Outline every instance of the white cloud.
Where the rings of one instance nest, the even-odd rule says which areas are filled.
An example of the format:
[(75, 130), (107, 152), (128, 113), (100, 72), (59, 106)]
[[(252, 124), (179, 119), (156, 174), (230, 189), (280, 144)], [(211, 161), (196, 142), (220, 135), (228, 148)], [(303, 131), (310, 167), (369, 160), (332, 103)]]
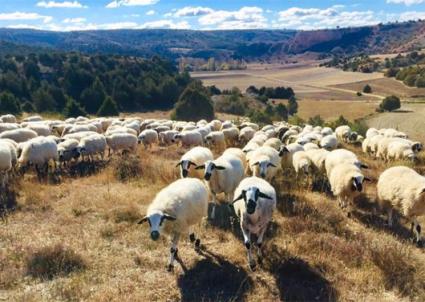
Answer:
[(173, 14), (176, 17), (185, 17), (200, 16), (212, 13), (214, 12), (214, 10), (210, 8), (206, 7), (202, 7), (200, 6), (196, 7), (186, 6), (186, 7), (179, 9)]
[(65, 19), (61, 22), (69, 24), (70, 23), (82, 23), (86, 22), (86, 18), (67, 18)]
[(36, 6), (46, 8), (87, 8), (87, 6), (81, 4), (80, 2), (76, 1), (71, 2), (71, 1), (58, 2), (54, 1), (41, 1), (37, 3)]
[(213, 27), (219, 29), (248, 29), (267, 28), (267, 20), (263, 14), (263, 9), (256, 7), (243, 7), (236, 11), (217, 10), (202, 16), (198, 20), (201, 25), (209, 28)]
[(153, 5), (159, 2), (159, 0), (114, 0), (105, 6), (107, 7), (105, 8), (117, 8), (123, 6), (142, 6)]
[(48, 23), (52, 21), (53, 18), (50, 16), (44, 16), (37, 13), (16, 12), (15, 12), (11, 13), (0, 13), (0, 21), (22, 20), (43, 20), (44, 23)]
[(407, 12), (401, 13), (399, 18), (397, 19), (400, 21), (405, 21), (422, 19), (423, 21), (425, 18), (425, 11), (423, 12), (414, 11), (411, 11)]
[(376, 17), (373, 11), (342, 11), (343, 6), (334, 6), (326, 9), (310, 8), (303, 8), (293, 7), (283, 11), (280, 11), (278, 21), (273, 22), (273, 27), (281, 28), (300, 29), (306, 30), (309, 29), (317, 29), (341, 27), (352, 27), (370, 25), (376, 24), (380, 22)]
[(425, 0), (387, 0), (387, 3), (402, 4), (408, 6), (416, 4), (420, 4), (425, 2)]
[(148, 10), (150, 11), (146, 12), (146, 15), (150, 16), (155, 15), (156, 11), (155, 13), (155, 10)]
[(158, 21), (147, 22), (141, 25), (140, 28), (144, 28), (148, 29), (157, 28), (176, 29), (190, 29), (190, 26), (188, 22), (184, 21), (180, 22), (176, 22), (176, 23), (171, 20), (156, 20)]

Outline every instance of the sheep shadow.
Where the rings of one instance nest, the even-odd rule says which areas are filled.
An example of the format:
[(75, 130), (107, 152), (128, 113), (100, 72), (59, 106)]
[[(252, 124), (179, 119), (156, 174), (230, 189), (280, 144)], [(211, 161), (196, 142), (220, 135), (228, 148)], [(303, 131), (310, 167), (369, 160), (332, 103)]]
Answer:
[(253, 282), (246, 270), (241, 267), (237, 266), (226, 260), (222, 257), (206, 250), (201, 250), (199, 253), (205, 258), (196, 263), (194, 267), (185, 270), (184, 274), (180, 275), (177, 280), (178, 287), (180, 288), (182, 302), (201, 301), (244, 301), (246, 292), (252, 287)]
[(12, 211), (16, 210), (17, 204), (17, 200), (18, 194), (17, 190), (7, 187), (0, 190), (0, 220), (6, 220), (8, 214)]
[(327, 279), (323, 275), (318, 268), (313, 267), (306, 261), (298, 257), (291, 255), (286, 251), (282, 250), (273, 244), (267, 250), (264, 267), (274, 276), (278, 288), (281, 301), (334, 301), (338, 300), (338, 295), (337, 291)]
[(76, 177), (84, 177), (93, 175), (98, 173), (102, 171), (107, 165), (109, 161), (105, 161), (99, 160), (97, 161), (79, 161), (75, 163), (70, 165), (65, 169), (63, 171), (62, 175), (65, 175), (73, 178)]

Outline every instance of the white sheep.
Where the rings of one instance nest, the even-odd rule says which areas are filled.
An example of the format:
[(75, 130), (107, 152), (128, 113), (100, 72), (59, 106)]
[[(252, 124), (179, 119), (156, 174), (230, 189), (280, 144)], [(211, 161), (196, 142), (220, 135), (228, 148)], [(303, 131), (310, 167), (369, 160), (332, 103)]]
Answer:
[(103, 161), (104, 156), (105, 148), (106, 150), (107, 142), (105, 136), (101, 134), (95, 134), (82, 138), (80, 141), (78, 147), (81, 154), (83, 160), (84, 160), (84, 156), (88, 156), (89, 160), (93, 161), (93, 157), (96, 155), (100, 155), (100, 156)]
[(349, 207), (348, 213), (350, 213), (354, 198), (361, 192), (363, 191), (363, 184), (365, 180), (370, 182), (370, 179), (364, 176), (361, 171), (360, 168), (350, 163), (340, 163), (333, 168), (331, 172), (329, 177), (329, 181), (333, 195), (337, 197), (339, 204), (342, 208)]
[(276, 175), (277, 171), (280, 167), (281, 160), (279, 156), (279, 152), (273, 148), (266, 146), (264, 146), (259, 148), (252, 152), (248, 157), (249, 162), (249, 166), (253, 176), (258, 176), (265, 179), (269, 181), (273, 179)]
[(91, 131), (83, 131), (85, 132), (80, 132), (69, 134), (66, 135), (61, 138), (62, 140), (63, 141), (71, 139), (76, 139), (74, 140), (80, 141), (82, 138), (93, 135), (98, 134), (97, 132)]
[(167, 146), (172, 144), (173, 142), (174, 136), (179, 133), (178, 131), (174, 130), (166, 130), (168, 131), (160, 132), (159, 135), (159, 140), (162, 145), (166, 145)]
[(18, 160), (18, 164), (20, 168), (25, 168), (30, 165), (34, 165), (36, 169), (39, 178), (44, 169), (45, 174), (48, 170), (48, 165), (49, 161), (53, 160), (55, 164), (58, 159), (58, 152), (57, 145), (55, 141), (49, 138), (45, 137), (36, 137), (22, 144), (22, 151), (20, 156)]
[(299, 151), (304, 151), (304, 147), (301, 145), (296, 143), (292, 143), (285, 146), (282, 146), (282, 147), (279, 152), (279, 156), (282, 157), (282, 161), (285, 166), (289, 166), (292, 165), (292, 155)]
[(38, 122), (33, 122), (35, 123), (30, 123), (25, 127), (32, 130), (36, 132), (38, 136), (48, 136), (52, 134), (52, 132), (49, 126), (46, 124)]
[(409, 142), (399, 141), (395, 140), (388, 144), (386, 155), (386, 160), (402, 160), (407, 159), (413, 161), (416, 159), (416, 155), (412, 148), (412, 146)]
[(20, 128), (18, 124), (14, 123), (0, 123), (0, 133), (10, 130), (12, 130)]
[(214, 131), (210, 133), (205, 137), (206, 144), (210, 147), (218, 152), (223, 152), (226, 148), (226, 143), (224, 133), (221, 131)]
[(233, 126), (231, 127), (222, 129), (222, 131), (225, 137), (226, 143), (228, 145), (236, 145), (238, 141), (239, 137), (239, 129)]
[(292, 158), (292, 161), (294, 169), (297, 175), (301, 172), (308, 176), (309, 173), (309, 169), (311, 165), (311, 161), (309, 157), (305, 151), (299, 151), (294, 154)]
[(264, 142), (263, 146), (268, 146), (273, 148), (277, 150), (277, 151), (281, 151), (280, 150), (283, 144), (280, 140), (281, 139), (275, 138), (269, 138)]
[(32, 130), (23, 128), (17, 128), (19, 129), (10, 130), (0, 133), (0, 138), (5, 138), (10, 139), (18, 143), (20, 143), (25, 142), (38, 136), (36, 132)]
[(233, 203), (233, 206), (236, 214), (240, 220), (240, 226), (243, 234), (245, 246), (247, 250), (248, 262), (251, 269), (255, 269), (256, 263), (252, 256), (252, 252), (251, 235), (255, 235), (257, 239), (256, 243), (257, 249), (258, 261), (261, 262), (263, 257), (261, 249), (264, 239), (264, 235), (271, 220), (273, 213), (276, 208), (276, 193), (274, 188), (265, 180), (255, 177), (249, 177), (241, 181), (235, 192), (236, 197)]
[(317, 170), (319, 172), (324, 172), (325, 170), (325, 160), (329, 153), (330, 152), (324, 149), (320, 149), (314, 150), (315, 149), (311, 150), (307, 150), (306, 153), (312, 164)]
[(175, 135), (173, 139), (173, 143), (175, 143), (179, 141), (181, 142), (182, 146), (186, 147), (197, 146), (202, 146), (203, 144), (203, 140), (202, 136), (199, 131), (195, 130), (192, 130), (188, 131), (184, 131), (180, 133)]
[(255, 130), (251, 127), (245, 127), (241, 129), (239, 135), (239, 140), (241, 143), (245, 143), (249, 141), (254, 137), (256, 130)]
[(212, 128), (213, 131), (219, 131), (222, 127), (222, 122), (218, 120), (212, 120), (209, 124)]
[(242, 162), (244, 167), (244, 171), (246, 171), (247, 165), (247, 160), (245, 152), (243, 152), (243, 150), (239, 148), (227, 148), (223, 153), (222, 155), (225, 155), (230, 154), (238, 157)]
[(60, 142), (57, 146), (59, 163), (66, 165), (69, 162), (73, 159), (77, 159), (80, 155), (80, 151), (78, 145), (79, 145), (79, 141), (75, 139), (67, 139), (62, 142)]
[(316, 144), (314, 143), (308, 143), (304, 145), (303, 144), (304, 151), (312, 150), (316, 150), (321, 148)]
[(343, 142), (348, 142), (350, 137), (351, 132), (351, 128), (350, 127), (346, 125), (344, 125), (337, 127), (335, 130), (335, 134), (338, 140), (342, 141)]
[(10, 114), (8, 114), (0, 116), (0, 122), (5, 123), (16, 123), (17, 121), (16, 117), (14, 115)]
[(364, 164), (360, 162), (360, 161), (354, 153), (348, 150), (344, 149), (338, 149), (330, 152), (327, 156), (325, 161), (325, 165), (326, 173), (328, 177), (329, 178), (333, 169), (340, 164), (351, 164), (356, 166), (359, 168), (369, 168)]
[(338, 141), (336, 136), (335, 134), (331, 134), (331, 135), (324, 136), (320, 141), (320, 146), (325, 149), (329, 151), (336, 149), (338, 145)]
[(401, 214), (412, 222), (411, 229), (416, 236), (416, 241), (419, 245), (421, 239), (420, 235), (421, 231), (421, 227), (418, 222), (417, 217), (425, 215), (425, 178), (412, 169), (402, 166), (397, 166), (385, 170), (380, 176), (377, 185), (377, 192), (378, 202), (381, 208), (387, 210), (389, 226), (392, 226), (393, 220), (393, 209), (400, 210)]
[(178, 243), (181, 236), (190, 233), (189, 239), (195, 243), (196, 248), (200, 248), (200, 240), (196, 238), (191, 229), (194, 225), (199, 224), (208, 213), (208, 190), (202, 181), (194, 178), (188, 178), (184, 179), (180, 179), (172, 183), (160, 191), (149, 206), (145, 217), (138, 224), (148, 221), (150, 226), (150, 236), (152, 240), (157, 241), (162, 233), (168, 233), (171, 237), (170, 259), (168, 265), (168, 270), (172, 270), (178, 251)]
[(225, 193), (225, 198), (227, 202), (232, 202), (234, 195), (233, 195), (236, 188), (244, 176), (244, 167), (242, 162), (239, 157), (231, 154), (225, 154), (214, 160), (207, 160), (204, 165), (201, 165), (195, 168), (204, 170), (204, 179), (207, 181), (208, 187), (212, 195), (213, 208), (211, 214), (211, 218), (214, 219), (215, 217), (216, 205), (217, 201), (216, 194)]
[(375, 128), (369, 128), (366, 132), (366, 138), (370, 138), (376, 135), (379, 135), (379, 131)]
[(143, 130), (138, 137), (139, 143), (143, 143), (143, 144), (146, 150), (148, 148), (152, 148), (152, 145), (158, 143), (158, 134), (155, 130), (149, 129), (145, 129), (147, 130)]
[(12, 158), (11, 149), (9, 145), (4, 142), (0, 141), (0, 182), (1, 186), (0, 189), (4, 189), (8, 180), (8, 174), (9, 172), (12, 168)]
[(195, 177), (200, 179), (204, 178), (202, 172), (195, 169), (197, 167), (201, 165), (205, 164), (205, 162), (209, 160), (213, 160), (213, 155), (210, 149), (203, 147), (198, 147), (193, 148), (185, 153), (181, 158), (179, 162), (175, 167), (180, 167), (180, 173), (182, 178), (191, 177)]
[(129, 133), (116, 133), (106, 136), (106, 138), (107, 144), (109, 148), (108, 154), (110, 157), (112, 148), (113, 153), (120, 151), (129, 152), (129, 151), (133, 153), (135, 152), (137, 148), (138, 140), (137, 136), (134, 135)]

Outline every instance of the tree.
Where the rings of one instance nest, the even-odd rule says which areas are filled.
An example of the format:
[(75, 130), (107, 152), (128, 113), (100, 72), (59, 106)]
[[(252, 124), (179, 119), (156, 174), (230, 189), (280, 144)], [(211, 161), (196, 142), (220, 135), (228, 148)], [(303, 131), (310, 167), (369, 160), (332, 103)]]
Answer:
[(325, 122), (320, 115), (315, 115), (314, 117), (310, 117), (308, 121), (308, 125), (309, 124), (313, 126), (323, 126)]
[(272, 122), (271, 116), (267, 115), (265, 112), (257, 110), (254, 110), (250, 112), (249, 117), (251, 122), (262, 124), (271, 124)]
[(71, 117), (86, 116), (87, 114), (81, 106), (72, 98), (68, 96), (67, 95), (67, 100), (65, 108), (63, 113), (65, 117)]
[(46, 86), (41, 86), (37, 91), (36, 90), (32, 96), (33, 103), (35, 108), (37, 112), (45, 112), (49, 111), (52, 112), (56, 110), (56, 103), (52, 96), (49, 92)]
[(366, 84), (363, 89), (364, 94), (365, 93), (369, 93), (367, 94), (372, 93), (372, 89), (370, 85), (368, 84)]
[(288, 104), (288, 111), (289, 115), (293, 116), (294, 115), (298, 112), (298, 104), (296, 98), (293, 96), (292, 95), (289, 99)]
[(380, 109), (386, 111), (390, 111), (390, 112), (400, 108), (401, 106), (400, 100), (397, 96), (391, 95), (393, 96), (389, 96), (384, 99), (379, 106)]
[(191, 121), (198, 121), (199, 119), (203, 119), (210, 120), (214, 118), (214, 111), (213, 104), (210, 97), (209, 97), (205, 88), (198, 82), (194, 82), (186, 88), (175, 105), (174, 110), (172, 114), (172, 119)]
[(420, 76), (416, 79), (415, 86), (419, 88), (425, 88), (425, 74), (422, 76)]
[(388, 69), (387, 69), (384, 75), (387, 77), (395, 77), (400, 70), (399, 68), (390, 68)]
[(81, 97), (81, 104), (88, 113), (93, 114), (97, 113), (100, 107), (104, 101), (106, 96), (104, 87), (102, 83), (99, 79), (98, 76), (95, 81), (91, 87), (87, 88), (82, 92)]
[(404, 84), (405, 84), (410, 87), (411, 87), (415, 86), (416, 78), (417, 80), (417, 75), (415, 74), (408, 74), (404, 80), (403, 79)]
[(208, 92), (209, 90), (210, 95), (220, 95), (221, 93), (220, 89), (218, 88), (214, 85), (208, 87)]
[(116, 103), (110, 96), (106, 97), (99, 109), (97, 113), (98, 116), (115, 116), (119, 115), (118, 107)]
[(33, 105), (33, 104), (28, 101), (26, 101), (21, 107), (23, 112), (31, 113), (35, 111), (35, 109)]
[(275, 111), (276, 115), (278, 118), (283, 120), (286, 121), (288, 120), (288, 111), (285, 105), (281, 103), (280, 103), (275, 107)]
[(2, 92), (0, 95), (0, 113), (5, 114), (3, 113), (10, 114), (19, 114), (21, 111), (19, 104), (17, 100), (14, 95), (9, 92)]

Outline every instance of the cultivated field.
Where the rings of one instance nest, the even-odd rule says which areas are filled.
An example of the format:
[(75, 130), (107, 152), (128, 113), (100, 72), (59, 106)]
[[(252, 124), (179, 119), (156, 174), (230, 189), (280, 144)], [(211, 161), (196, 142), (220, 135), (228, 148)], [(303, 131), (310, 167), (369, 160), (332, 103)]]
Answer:
[[(202, 252), (196, 253), (187, 241), (182, 241), (179, 247), (180, 263), (171, 274), (165, 270), (169, 247), (168, 240), (164, 238), (155, 243), (149, 239), (148, 226), (135, 224), (144, 214), (155, 193), (178, 177), (176, 163), (185, 150), (174, 146), (166, 148), (155, 147), (153, 151), (138, 150), (136, 158), (124, 160), (117, 157), (109, 160), (105, 168), (86, 169), (87, 175), (62, 175), (60, 184), (41, 184), (29, 173), (19, 185), (18, 207), (0, 226), (0, 299), (6, 301), (271, 301), (423, 301), (425, 297), (425, 252), (409, 242), (408, 226), (403, 224), (390, 230), (386, 227), (382, 216), (372, 214), (375, 181), (385, 166), (381, 162), (360, 156), (371, 167), (367, 174), (375, 180), (367, 189), (367, 195), (359, 201), (353, 218), (347, 218), (330, 195), (309, 190), (301, 183), (297, 184), (289, 171), (280, 174), (274, 185), (278, 192), (278, 208), (265, 240), (265, 262), (254, 273), (249, 270), (239, 228), (231, 225), (227, 206), (220, 206), (216, 220), (204, 223), (196, 229), (202, 240)], [(43, 279), (38, 278), (31, 259), (35, 255), (56, 258), (63, 257), (62, 250), (71, 253), (57, 264), (66, 272), (67, 265), (79, 266), (79, 270), (66, 275)], [(125, 176), (131, 172), (136, 176), (127, 181), (118, 181), (117, 176)], [(40, 260), (40, 270), (46, 263)]]

